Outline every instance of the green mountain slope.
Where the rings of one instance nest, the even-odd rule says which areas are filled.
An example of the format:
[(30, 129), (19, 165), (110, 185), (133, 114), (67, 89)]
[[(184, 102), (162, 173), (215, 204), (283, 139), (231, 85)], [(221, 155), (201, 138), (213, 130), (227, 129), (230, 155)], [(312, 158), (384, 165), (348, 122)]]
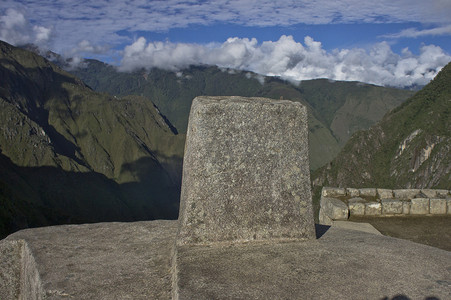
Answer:
[(72, 75), (62, 70), (45, 59), (31, 52), (16, 48), (0, 41), (0, 199), (1, 233), (23, 227), (71, 222), (81, 222), (167, 218), (175, 218), (177, 214), (184, 135), (175, 133), (175, 129), (149, 100), (139, 96), (131, 96), (119, 98), (95, 92)]
[(280, 97), (300, 102), (306, 105), (309, 109), (311, 169), (316, 169), (333, 159), (350, 136), (355, 131), (368, 128), (377, 121), (387, 112), (400, 104), (413, 93), (409, 91), (387, 88), (354, 82), (333, 82), (326, 80), (314, 80), (304, 81), (298, 86), (277, 78), (260, 76), (254, 73), (232, 70), (222, 70), (216, 67), (197, 66), (189, 68), (177, 73), (157, 69), (136, 71), (131, 73), (117, 72), (114, 67), (95, 60), (88, 60), (86, 66), (70, 71), (80, 78), (93, 89), (119, 96), (128, 94), (143, 95), (155, 102), (161, 110), (177, 128), (181, 132), (185, 132), (192, 99), (199, 95), (224, 95), (257, 96), (279, 99)]
[(413, 95), (413, 92), (399, 89), (382, 87), (358, 82), (348, 82), (332, 81), (325, 79), (319, 79), (317, 80), (303, 81), (300, 86), (303, 97), (312, 107), (316, 117), (328, 127), (339, 142), (340, 147), (343, 147), (353, 133), (360, 130), (367, 129), (381, 119), (389, 111), (398, 106), (410, 96)]
[(389, 113), (376, 125), (367, 131), (359, 132), (350, 139), (340, 154), (330, 163), (313, 174), (314, 185), (325, 185), (347, 187), (375, 187), (398, 188), (438, 188), (451, 189), (451, 63), (442, 69), (435, 79), (396, 109)]

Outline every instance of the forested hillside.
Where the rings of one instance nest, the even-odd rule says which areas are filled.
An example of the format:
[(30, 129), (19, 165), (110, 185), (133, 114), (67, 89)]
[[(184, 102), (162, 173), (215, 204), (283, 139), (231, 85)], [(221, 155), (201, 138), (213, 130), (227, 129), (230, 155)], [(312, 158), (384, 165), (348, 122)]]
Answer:
[(0, 42), (0, 216), (0, 235), (22, 228), (65, 223), (123, 220), (138, 220), (177, 217), (181, 167), (185, 135), (176, 134), (173, 128), (150, 100), (139, 96), (117, 97), (95, 92), (80, 80), (38, 55)]
[(319, 186), (323, 185), (349, 187), (421, 188), (434, 188), (451, 189), (451, 62), (441, 70), (434, 80), (401, 105), (388, 114), (377, 124), (366, 131), (359, 132), (352, 137), (338, 156), (330, 163), (316, 172), (313, 177), (315, 185)]
[(131, 73), (119, 72), (112, 66), (93, 60), (88, 60), (80, 68), (70, 71), (95, 90), (119, 96), (131, 94), (146, 96), (156, 104), (161, 111), (180, 132), (185, 133), (192, 99), (200, 95), (229, 95), (265, 97), (277, 99), (282, 98), (300, 102), (308, 107), (309, 115), (311, 169), (316, 169), (333, 159), (352, 134), (357, 131), (368, 128), (382, 117), (387, 112), (400, 104), (413, 93), (409, 91), (382, 87), (356, 82), (338, 82), (325, 79), (303, 81), (299, 84), (295, 84), (273, 77), (264, 77), (255, 73), (225, 69), (221, 69), (211, 66), (194, 66), (178, 72), (173, 72), (156, 69), (147, 70), (143, 69)]

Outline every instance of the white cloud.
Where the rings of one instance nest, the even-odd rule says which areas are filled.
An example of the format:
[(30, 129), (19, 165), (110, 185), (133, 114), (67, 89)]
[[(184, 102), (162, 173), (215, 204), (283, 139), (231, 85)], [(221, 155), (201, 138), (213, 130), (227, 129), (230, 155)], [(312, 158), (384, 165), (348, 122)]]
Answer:
[(378, 84), (402, 86), (427, 83), (451, 58), (441, 48), (433, 46), (422, 46), (420, 55), (414, 55), (406, 49), (400, 55), (393, 52), (387, 43), (376, 44), (370, 49), (355, 48), (325, 51), (321, 43), (307, 36), (302, 43), (296, 41), (290, 36), (283, 36), (277, 41), (265, 41), (259, 44), (256, 39), (245, 39), (231, 38), (221, 44), (201, 45), (197, 44), (162, 42), (147, 42), (143, 37), (131, 42), (128, 33), (164, 31), (196, 25), (205, 26), (220, 23), (240, 25), (250, 27), (279, 26), (289, 26), (297, 24), (399, 23), (418, 22), (434, 28), (420, 30), (412, 28), (390, 36), (390, 38), (431, 36), (450, 34), (451, 0), (388, 0), (372, 1), (350, 0), (289, 0), (285, 1), (263, 0), (218, 0), (206, 1), (184, 0), (148, 1), (140, 0), (99, 0), (95, 1), (51, 0), (1, 0), (0, 5), (0, 39), (16, 45), (30, 43), (47, 46), (56, 52), (75, 57), (74, 63), (82, 56), (99, 57), (103, 54), (111, 55), (111, 49), (125, 43), (129, 44), (122, 52), (121, 70), (131, 70), (138, 67), (158, 67), (173, 70), (178, 70), (190, 65), (207, 64), (252, 71), (264, 75), (273, 75), (295, 80), (325, 77), (336, 80), (356, 80)]
[[(215, 0), (209, 1), (177, 0), (154, 1), (132, 0), (127, 1), (119, 0), (76, 1), (70, 0), (1, 0), (0, 5), (0, 12), (13, 8), (16, 12), (26, 11), (31, 23), (46, 28), (52, 28), (56, 38), (52, 42), (53, 50), (60, 53), (73, 48), (83, 40), (88, 40), (91, 44), (106, 45), (117, 45), (131, 40), (117, 32), (164, 31), (174, 28), (185, 28), (191, 25), (209, 25), (221, 22), (251, 27), (274, 26), (288, 26), (298, 24), (365, 23), (398, 23), (415, 22), (433, 24), (450, 24), (451, 5), (449, 0), (388, 0), (372, 1), (350, 0), (289, 0), (285, 1), (263, 0)], [(1, 37), (8, 37), (8, 41), (22, 40), (23, 30), (16, 30), (9, 33), (3, 33)]]
[(176, 71), (192, 65), (203, 64), (250, 71), (263, 75), (278, 76), (289, 80), (296, 81), (318, 78), (328, 78), (334, 80), (359, 81), (381, 85), (403, 87), (415, 84), (423, 85), (429, 82), (440, 70), (446, 64), (451, 61), (451, 57), (439, 47), (432, 45), (421, 47), (419, 55), (415, 56), (408, 49), (404, 49), (402, 56), (394, 53), (387, 42), (377, 43), (369, 50), (359, 48), (349, 49), (338, 49), (328, 52), (323, 49), (321, 43), (307, 36), (303, 43), (297, 42), (290, 36), (281, 36), (278, 41), (266, 41), (260, 44), (254, 39), (230, 38), (222, 44), (201, 45), (165, 42), (147, 42), (145, 38), (141, 37), (125, 48), (122, 61), (119, 69), (123, 71), (129, 71), (139, 68), (151, 68), (156, 67)]
[(89, 41), (83, 40), (76, 45), (76, 46), (71, 49), (68, 49), (62, 53), (62, 56), (71, 60), (70, 66), (71, 68), (75, 68), (85, 61), (83, 57), (88, 54), (92, 55), (93, 54), (104, 54), (109, 51), (109, 47), (107, 46), (92, 45)]
[(400, 32), (395, 34), (384, 35), (381, 37), (388, 38), (416, 38), (424, 36), (432, 36), (447, 35), (451, 35), (451, 25), (447, 25), (429, 29), (419, 30), (415, 28), (411, 28), (405, 29)]
[(45, 46), (49, 40), (51, 35), (52, 30), (46, 27), (34, 25), (34, 26), (31, 25), (22, 13), (14, 9), (7, 9), (2, 16), (0, 14), (0, 39), (5, 41), (11, 44), (17, 45), (21, 45), (31, 43), (41, 46)]

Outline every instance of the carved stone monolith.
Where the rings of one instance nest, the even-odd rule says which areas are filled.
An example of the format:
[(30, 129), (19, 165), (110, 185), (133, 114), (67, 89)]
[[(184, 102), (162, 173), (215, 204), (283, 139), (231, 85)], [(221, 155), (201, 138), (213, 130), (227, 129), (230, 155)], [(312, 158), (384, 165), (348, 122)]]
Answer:
[(307, 110), (302, 104), (285, 100), (272, 100), (264, 98), (222, 97), (211, 97), (204, 96), (193, 99), (189, 120), (185, 149), (177, 245), (194, 244), (206, 244), (220, 242), (241, 242), (257, 240), (294, 240), (315, 238), (309, 170), (308, 145)]

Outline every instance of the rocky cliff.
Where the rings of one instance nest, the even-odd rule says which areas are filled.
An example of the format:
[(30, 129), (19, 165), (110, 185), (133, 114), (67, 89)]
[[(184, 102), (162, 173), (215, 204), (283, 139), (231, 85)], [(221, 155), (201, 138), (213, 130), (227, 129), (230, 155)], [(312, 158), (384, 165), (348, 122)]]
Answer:
[(23, 227), (74, 222), (151, 219), (158, 218), (175, 218), (177, 214), (184, 135), (178, 135), (173, 127), (150, 100), (137, 96), (119, 98), (95, 92), (75, 77), (38, 55), (0, 41), (0, 193), (2, 204), (0, 208), (2, 234)]
[(368, 130), (356, 133), (350, 140), (339, 155), (330, 163), (316, 172), (313, 176), (315, 185), (325, 185), (345, 187), (350, 186), (366, 187), (375, 186), (382, 186), (390, 188), (436, 188), (451, 189), (451, 63), (442, 69), (435, 79), (400, 106), (385, 116), (379, 123)]

